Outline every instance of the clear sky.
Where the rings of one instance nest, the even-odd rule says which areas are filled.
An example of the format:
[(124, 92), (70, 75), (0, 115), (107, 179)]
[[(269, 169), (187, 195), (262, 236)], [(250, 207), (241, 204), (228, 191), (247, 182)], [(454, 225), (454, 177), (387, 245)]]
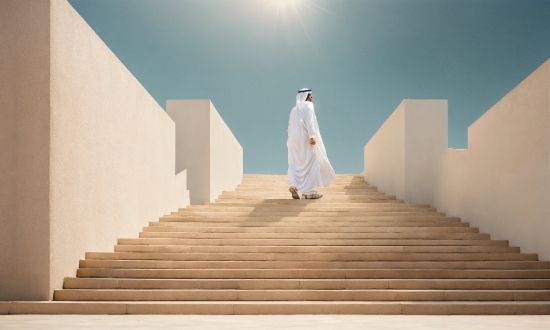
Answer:
[(449, 99), (449, 147), (467, 148), (467, 127), (546, 60), (550, 57), (550, 0), (115, 0), (68, 0), (72, 5), (164, 109), (166, 99), (210, 99), (243, 147), (245, 173), (287, 173), (286, 133), (289, 113), (295, 102), (296, 91), (305, 87), (313, 89), (315, 109), (329, 158), (337, 173), (361, 173), (363, 166), (363, 147), (404, 98)]

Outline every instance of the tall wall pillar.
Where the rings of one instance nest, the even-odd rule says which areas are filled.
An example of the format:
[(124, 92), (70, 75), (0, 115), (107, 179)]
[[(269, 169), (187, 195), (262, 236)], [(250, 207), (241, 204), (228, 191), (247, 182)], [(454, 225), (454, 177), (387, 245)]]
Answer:
[(433, 202), (435, 192), (433, 188), (438, 180), (438, 174), (441, 169), (442, 157), (447, 148), (448, 139), (447, 126), (447, 100), (417, 100), (405, 99), (377, 132), (364, 148), (364, 176), (369, 182), (388, 194), (394, 195), (408, 203), (429, 204)]
[(50, 293), (49, 275), (50, 271), (50, 217), (49, 191), (50, 153), (50, 6), (49, 1), (36, 1), (2, 0), (0, 4), (0, 300), (38, 300), (47, 299)]
[(187, 184), (190, 194), (190, 204), (201, 204), (214, 201), (221, 192), (234, 190), (242, 180), (243, 170), (243, 149), (221, 117), (210, 100), (167, 100), (166, 111), (176, 124), (176, 172), (187, 169), (188, 180)]

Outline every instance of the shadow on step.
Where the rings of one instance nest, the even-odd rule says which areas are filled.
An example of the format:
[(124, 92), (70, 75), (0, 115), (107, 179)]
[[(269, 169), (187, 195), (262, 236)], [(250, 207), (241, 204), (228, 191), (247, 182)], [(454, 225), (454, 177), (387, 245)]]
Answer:
[[(369, 189), (372, 187), (365, 181), (364, 177), (359, 175), (360, 176), (353, 176), (353, 177), (347, 185), (343, 186), (344, 194), (350, 196), (354, 196), (358, 195), (358, 192), (362, 192), (364, 188), (365, 189)], [(376, 188), (375, 190), (374, 188), (373, 192), (377, 192)]]
[(309, 204), (316, 202), (312, 200), (307, 200), (299, 199), (301, 200), (285, 199), (266, 199), (254, 207), (246, 221), (244, 222), (244, 226), (246, 226), (248, 222), (258, 222), (259, 225), (263, 223), (267, 226), (275, 222), (280, 222), (285, 218), (294, 217), (298, 217), (302, 211), (304, 211)]
[[(330, 196), (331, 192), (324, 192), (322, 187), (318, 191), (326, 196), (319, 200), (305, 200), (303, 199), (295, 200), (290, 197), (279, 199), (263, 199), (263, 201), (255, 205), (253, 210), (250, 212), (249, 217), (244, 223), (245, 227), (250, 222), (254, 222), (265, 223), (266, 226), (272, 223), (281, 221), (285, 218), (299, 217), (302, 212), (306, 210), (309, 204), (320, 203), (324, 204), (324, 199)], [(376, 193), (376, 189), (368, 185), (362, 176), (355, 176), (343, 186), (341, 181), (336, 181), (327, 188), (338, 188), (343, 190), (346, 195), (362, 197), (365, 193), (365, 190), (372, 189)], [(301, 221), (296, 218), (296, 222)]]

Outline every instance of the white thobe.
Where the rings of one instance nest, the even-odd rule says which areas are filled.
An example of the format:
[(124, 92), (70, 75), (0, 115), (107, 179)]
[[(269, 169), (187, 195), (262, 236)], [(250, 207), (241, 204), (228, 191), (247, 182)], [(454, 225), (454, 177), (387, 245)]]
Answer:
[[(291, 110), (288, 129), (288, 138), (287, 142), (288, 152), (288, 177), (290, 184), (307, 195), (312, 194), (317, 187), (321, 187), (328, 186), (335, 177), (335, 173), (328, 159), (315, 114), (313, 102), (305, 101), (296, 106)], [(310, 137), (316, 141), (315, 145), (310, 145)]]

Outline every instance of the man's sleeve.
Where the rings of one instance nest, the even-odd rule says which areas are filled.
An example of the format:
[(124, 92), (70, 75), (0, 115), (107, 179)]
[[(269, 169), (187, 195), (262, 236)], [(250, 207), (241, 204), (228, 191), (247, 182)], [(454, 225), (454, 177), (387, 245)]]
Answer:
[(307, 131), (309, 138), (315, 138), (317, 133), (315, 127), (315, 121), (314, 108), (312, 103), (308, 101), (308, 103), (304, 108), (304, 119), (306, 126)]

